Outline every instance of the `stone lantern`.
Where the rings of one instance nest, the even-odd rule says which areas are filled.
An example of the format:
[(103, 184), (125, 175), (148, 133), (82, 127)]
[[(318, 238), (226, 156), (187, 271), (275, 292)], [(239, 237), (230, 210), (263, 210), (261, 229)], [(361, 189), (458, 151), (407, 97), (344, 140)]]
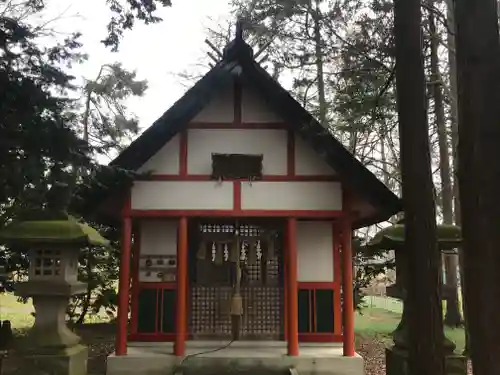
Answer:
[(0, 230), (0, 241), (21, 248), (27, 249), (29, 262), (28, 280), (16, 285), (16, 295), (32, 298), (36, 314), (34, 325), (26, 336), (15, 342), (16, 350), (4, 359), (1, 374), (60, 375), (86, 375), (88, 352), (86, 347), (80, 344), (81, 339), (67, 327), (65, 320), (67, 307), (71, 297), (86, 292), (86, 284), (77, 281), (77, 269), (79, 252), (82, 247), (91, 246), (108, 246), (108, 242), (89, 226), (64, 213), (51, 214), (42, 212), (32, 219), (14, 222)]
[[(408, 320), (408, 310), (406, 307), (406, 288), (408, 268), (409, 264), (408, 255), (405, 248), (404, 224), (396, 224), (383, 229), (375, 235), (373, 239), (368, 243), (367, 248), (374, 250), (394, 250), (395, 254), (396, 272), (396, 283), (387, 287), (387, 295), (394, 298), (402, 300), (403, 304), (402, 316), (400, 322), (395, 330), (392, 334), (394, 344), (386, 349), (386, 375), (409, 375), (407, 366), (409, 343)], [(445, 374), (450, 375), (467, 375), (467, 362), (465, 357), (454, 353), (456, 345), (445, 336), (443, 344), (446, 358)], [(440, 250), (456, 248), (461, 244), (461, 232), (459, 227), (448, 225), (438, 225), (438, 245)], [(447, 299), (452, 290), (442, 283), (441, 288), (442, 293), (441, 295), (442, 299)]]

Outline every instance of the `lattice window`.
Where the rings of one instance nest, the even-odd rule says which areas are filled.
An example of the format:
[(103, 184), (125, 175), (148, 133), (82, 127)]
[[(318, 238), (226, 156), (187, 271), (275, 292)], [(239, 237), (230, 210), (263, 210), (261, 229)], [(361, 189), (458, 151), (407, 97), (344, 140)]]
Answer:
[[(242, 319), (241, 334), (242, 339), (260, 339), (264, 338), (279, 339), (283, 329), (282, 325), (283, 307), (282, 288), (276, 287), (243, 287), (241, 290), (244, 312)], [(208, 337), (212, 338), (221, 337), (231, 337), (230, 301), (232, 293), (232, 287), (206, 287), (200, 286), (191, 288), (192, 303), (191, 308), (190, 332), (198, 338)]]
[(241, 236), (248, 237), (257, 237), (262, 235), (263, 231), (261, 227), (254, 225), (247, 225), (243, 224), (245, 225), (240, 225), (238, 228), (240, 237)]
[(33, 271), (34, 276), (41, 277), (59, 276), (61, 272), (62, 263), (61, 254), (61, 250), (36, 250), (35, 253)]
[(225, 337), (231, 335), (231, 321), (229, 307), (230, 309), (230, 300), (232, 293), (232, 287), (211, 287), (200, 286), (191, 288), (191, 302), (192, 300), (191, 310), (190, 329), (193, 334), (199, 337), (207, 336), (214, 337)]
[(243, 339), (281, 339), (283, 331), (283, 290), (281, 286), (281, 247), (275, 244), (277, 238), (268, 231), (266, 227), (247, 223), (239, 224), (224, 222), (202, 223), (199, 227), (201, 242), (197, 252), (196, 270), (191, 289), (190, 331), (197, 339), (231, 338), (231, 328), (230, 303), (233, 292), (232, 285), (235, 279), (235, 269), (234, 262), (240, 261), (242, 273), (241, 293), (244, 310), (240, 334)]
[(204, 234), (211, 233), (221, 233), (234, 234), (235, 226), (232, 224), (215, 224), (211, 223), (209, 224), (200, 224), (199, 228), (200, 232)]
[(278, 339), (282, 328), (282, 322), (281, 317), (283, 312), (282, 289), (277, 287), (244, 287), (242, 290), (244, 305), (244, 312), (242, 324), (242, 336), (248, 339), (257, 338), (263, 338)]

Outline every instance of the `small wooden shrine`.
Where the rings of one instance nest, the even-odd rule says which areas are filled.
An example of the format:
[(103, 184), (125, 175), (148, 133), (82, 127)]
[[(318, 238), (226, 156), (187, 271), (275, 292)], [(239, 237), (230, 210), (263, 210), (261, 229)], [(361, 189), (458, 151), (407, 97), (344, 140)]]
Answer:
[(131, 356), (130, 345), (135, 342), (173, 342), (173, 355), (186, 356), (186, 342), (233, 340), (249, 342), (248, 356), (252, 356), (263, 343), (284, 343), (288, 357), (300, 357), (303, 343), (342, 343), (344, 356), (355, 356), (351, 237), (354, 229), (385, 220), (401, 210), (400, 200), (355, 158), (254, 60), (252, 48), (243, 40), (242, 31), (238, 29), (234, 40), (225, 48), (222, 59), (180, 99), (110, 164), (142, 174), (131, 185), (123, 185), (112, 191), (105, 191), (95, 205), (99, 216), (121, 221), (123, 233), (119, 292), (120, 296), (115, 358)]

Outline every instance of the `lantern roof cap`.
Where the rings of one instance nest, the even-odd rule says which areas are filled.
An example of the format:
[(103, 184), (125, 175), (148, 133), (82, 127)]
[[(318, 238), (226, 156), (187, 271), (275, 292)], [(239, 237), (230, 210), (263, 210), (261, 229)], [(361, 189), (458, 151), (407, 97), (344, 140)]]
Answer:
[[(402, 223), (398, 223), (384, 228), (377, 233), (375, 235), (365, 247), (375, 250), (398, 250), (404, 248), (405, 242), (405, 225)], [(437, 226), (437, 239), (439, 250), (452, 249), (461, 245), (462, 241), (461, 230), (460, 226), (453, 225), (441, 224)]]
[(100, 235), (97, 230), (85, 223), (78, 221), (75, 217), (65, 214), (60, 214), (55, 217), (49, 218), (41, 216), (37, 219), (20, 220), (14, 221), (0, 229), (0, 242), (7, 243), (25, 245), (47, 244), (72, 245), (89, 246), (87, 245), (100, 246), (109, 246), (110, 242)]

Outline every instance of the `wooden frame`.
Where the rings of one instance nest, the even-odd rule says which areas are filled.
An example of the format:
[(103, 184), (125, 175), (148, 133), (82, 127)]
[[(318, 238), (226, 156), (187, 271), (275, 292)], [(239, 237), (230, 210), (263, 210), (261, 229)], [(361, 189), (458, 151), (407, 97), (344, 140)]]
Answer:
[[(342, 342), (343, 337), (342, 326), (341, 289), (342, 285), (340, 243), (340, 236), (338, 222), (332, 223), (333, 239), (332, 247), (333, 255), (334, 281), (330, 282), (298, 282), (298, 290), (332, 290), (334, 294), (334, 309), (333, 313), (334, 319), (334, 329), (332, 333), (298, 333), (298, 342)], [(140, 252), (139, 246), (134, 246), (133, 269), (132, 277), (131, 332), (128, 339), (132, 341), (153, 342), (174, 341), (176, 335), (168, 333), (163, 333), (158, 331), (154, 333), (141, 333), (137, 332), (138, 306), (138, 297), (141, 290), (148, 289), (168, 289), (172, 290), (176, 288), (176, 283), (168, 282), (139, 282), (136, 263), (139, 258), (134, 256)], [(288, 309), (284, 308), (284, 327), (286, 328), (288, 323)], [(284, 292), (284, 306), (287, 306), (287, 283), (285, 283)], [(283, 266), (285, 281), (287, 278), (287, 266), (285, 262)], [(284, 332), (284, 341), (288, 341), (288, 328)], [(187, 339), (192, 339), (191, 335), (188, 334)], [(140, 238), (136, 231), (137, 238)]]

